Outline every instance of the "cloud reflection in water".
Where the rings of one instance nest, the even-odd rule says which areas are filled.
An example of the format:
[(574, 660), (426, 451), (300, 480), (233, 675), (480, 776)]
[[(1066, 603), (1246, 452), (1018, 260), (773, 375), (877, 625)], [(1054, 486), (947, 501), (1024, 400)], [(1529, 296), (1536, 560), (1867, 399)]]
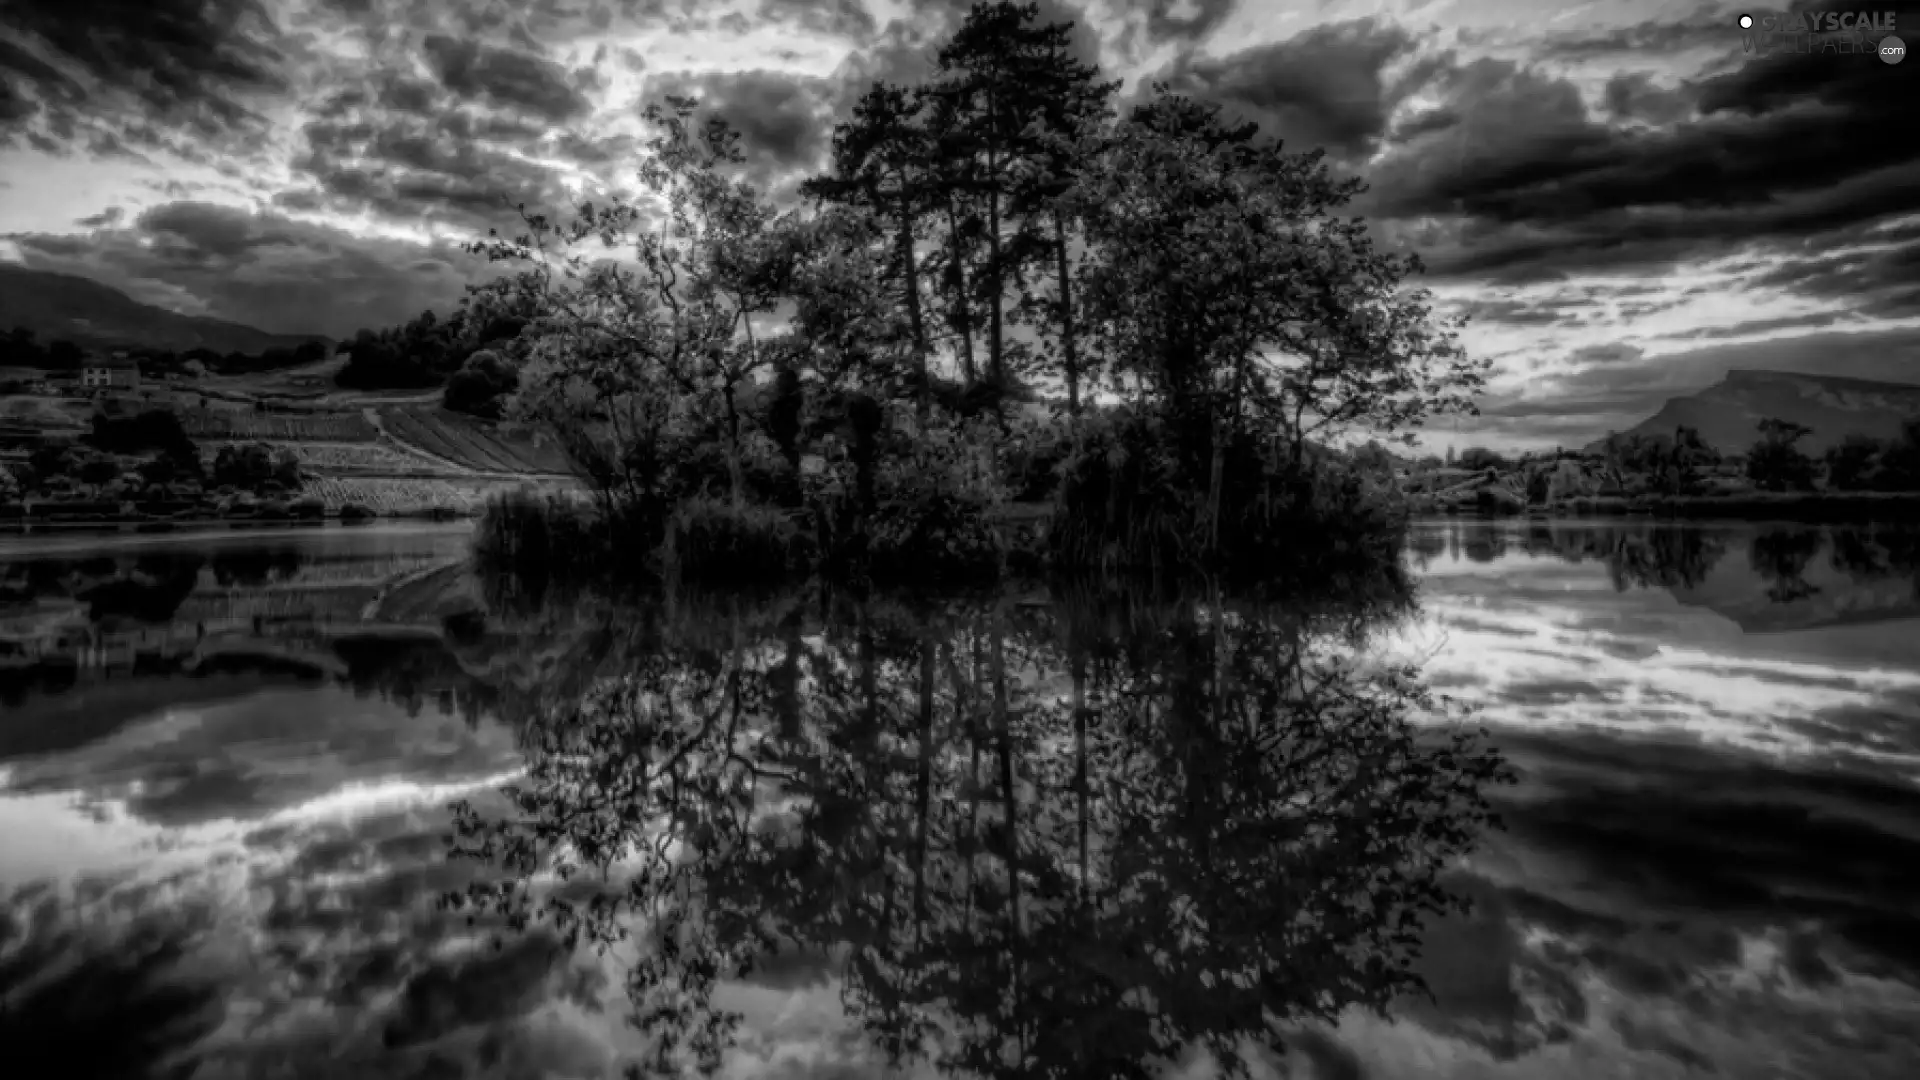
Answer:
[[(1507, 825), (1444, 879), (1475, 906), (1428, 925), (1419, 966), (1435, 997), (1396, 999), (1391, 1022), (1354, 1011), (1291, 1036), (1293, 1061), (1317, 1077), (1919, 1076), (1920, 894), (1920, 678), (1911, 536), (1891, 530), (1457, 525), (1422, 534), (1421, 612), (1370, 642), (1380, 656), (1425, 656), (1429, 684), (1476, 703), (1522, 781), (1496, 798)], [(600, 1076), (649, 1045), (623, 1025), (632, 948), (603, 960), (556, 950), (551, 936), (437, 908), (437, 897), (496, 867), (445, 857), (446, 801), (470, 790), (490, 814), (489, 785), (523, 763), (514, 726), (636, 665), (619, 648), (638, 620), (575, 612), (494, 618), (480, 640), (343, 647), (355, 693), (278, 675), (145, 715), (0, 765), (0, 874), (12, 919), (38, 918), (24, 940), (136, 967), (148, 956), (172, 963), (158, 1005), (107, 1001), (128, 1017), (149, 1016), (155, 1044), (198, 1046), (202, 1076)], [(895, 1019), (924, 1014), (971, 1046), (1009, 1003), (986, 988), (1022, 985), (1030, 1019), (1098, 1003), (1097, 988), (1144, 976), (1086, 974), (1128, 960), (1075, 953), (1076, 941), (1170, 941), (1171, 914), (1071, 922), (1079, 833), (1074, 784), (1043, 750), (1073, 743), (1069, 676), (1031, 672), (1064, 638), (1008, 639), (1010, 699), (1033, 703), (1013, 732), (1024, 825), (1026, 962), (1014, 964), (1002, 935), (935, 920), (954, 963), (915, 966), (912, 935), (920, 633), (967, 643), (955, 627), (914, 614), (866, 621), (879, 657), (879, 710), (865, 722), (859, 618), (832, 635), (804, 626), (806, 677), (762, 685), (767, 717), (809, 701), (794, 748), (769, 768), (806, 768), (814, 797), (767, 818), (779, 831), (745, 834), (735, 860), (692, 864), (739, 909), (810, 929), (811, 944), (771, 954), (746, 978), (716, 980), (714, 1007), (743, 1015), (723, 1076), (871, 1076), (886, 1047), (859, 1029), (913, 1035)], [(1089, 862), (1133, 856), (1144, 891), (1109, 911), (1202, 910), (1240, 960), (1276, 939), (1260, 860), (1194, 854), (1207, 835), (1176, 824), (1258, 808), (1229, 741), (1197, 773), (1240, 800), (1192, 807), (1164, 793), (1187, 766), (1161, 727), (1100, 748), (1112, 788), (1089, 827)], [(1141, 692), (1102, 699), (1103, 715), (1166, 719), (1183, 686), (1205, 685), (1213, 646), (1147, 607), (1070, 632)], [(940, 717), (984, 716), (980, 781), (959, 741), (929, 779), (942, 837), (958, 845), (975, 792), (989, 811), (999, 779), (991, 677), (961, 706), (943, 662), (936, 669)], [(1001, 843), (983, 809), (970, 853), (927, 889), (929, 904), (983, 896), (985, 927), (1010, 917)], [(1157, 1032), (1141, 1021), (1113, 1028), (1055, 1022), (1120, 1061)], [(1235, 999), (1176, 964), (1194, 1008)], [(1147, 1075), (1211, 1076), (1210, 1057), (1186, 1052)], [(534, 894), (588, 901), (597, 887), (533, 877)], [(725, 689), (730, 643), (689, 669)], [(780, 666), (790, 641), (777, 625), (752, 663)], [(944, 1012), (913, 1006), (934, 993), (957, 1002)], [(1029, 1035), (1029, 1056), (1070, 1053)], [(1254, 1075), (1271, 1075), (1277, 1059), (1253, 1051)], [(1259, 1030), (1223, 1012), (1218, 1031)], [(1047, 612), (1016, 608), (1013, 618), (1046, 624)], [(100, 1008), (71, 1015), (99, 1030)]]

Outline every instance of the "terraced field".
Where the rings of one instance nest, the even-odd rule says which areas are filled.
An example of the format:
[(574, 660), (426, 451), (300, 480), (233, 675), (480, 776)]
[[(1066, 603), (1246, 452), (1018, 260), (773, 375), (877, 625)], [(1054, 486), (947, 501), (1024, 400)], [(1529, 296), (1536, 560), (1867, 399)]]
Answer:
[(305, 472), (340, 475), (356, 474), (398, 477), (460, 475), (464, 474), (440, 462), (385, 443), (299, 442), (276, 443), (275, 448), (292, 453)]
[(416, 512), (437, 508), (444, 508), (465, 512), (476, 512), (489, 495), (522, 486), (522, 481), (452, 476), (430, 479), (378, 477), (322, 476), (309, 479), (304, 486), (304, 494), (320, 498), (331, 512), (348, 503), (355, 503), (384, 514)]
[(180, 417), (189, 435), (197, 440), (259, 440), (273, 443), (324, 442), (376, 443), (381, 433), (363, 414), (351, 411), (299, 414), (279, 414), (223, 409), (185, 410)]
[(559, 475), (571, 472), (570, 464), (556, 446), (537, 442), (529, 435), (498, 425), (456, 416), (438, 408), (383, 408), (379, 414), (382, 425), (395, 439), (465, 467), (487, 472)]

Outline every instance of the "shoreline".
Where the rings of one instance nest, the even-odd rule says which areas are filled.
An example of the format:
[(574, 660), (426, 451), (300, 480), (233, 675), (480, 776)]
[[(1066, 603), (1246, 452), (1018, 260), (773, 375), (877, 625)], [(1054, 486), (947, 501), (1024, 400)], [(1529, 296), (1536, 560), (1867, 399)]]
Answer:
[(1421, 505), (1420, 498), (1409, 499), (1410, 514), (1417, 519), (1513, 520), (1536, 519), (1646, 518), (1677, 520), (1783, 521), (1813, 523), (1840, 521), (1920, 521), (1920, 492), (1795, 492), (1683, 496), (1590, 496), (1505, 511), (1485, 511), (1474, 507), (1444, 508)]

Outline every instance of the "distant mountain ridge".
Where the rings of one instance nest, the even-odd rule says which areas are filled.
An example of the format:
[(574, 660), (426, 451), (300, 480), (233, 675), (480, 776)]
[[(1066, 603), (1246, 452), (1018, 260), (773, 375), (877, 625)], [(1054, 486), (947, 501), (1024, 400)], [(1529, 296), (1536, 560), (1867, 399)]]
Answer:
[[(1720, 382), (1694, 394), (1669, 399), (1653, 416), (1622, 433), (1632, 435), (1671, 435), (1678, 426), (1691, 426), (1700, 432), (1702, 439), (1723, 453), (1743, 453), (1759, 438), (1758, 423), (1772, 416), (1808, 426), (1813, 432), (1798, 445), (1815, 454), (1855, 433), (1885, 440), (1899, 433), (1903, 421), (1920, 415), (1920, 385), (1782, 371), (1737, 369), (1728, 371)], [(1605, 440), (1596, 440), (1588, 449), (1598, 449)]]
[(200, 347), (223, 353), (259, 354), (273, 348), (291, 348), (309, 341), (329, 341), (322, 336), (277, 334), (218, 318), (185, 315), (137, 301), (118, 290), (88, 278), (0, 263), (0, 333), (20, 326), (32, 330), (41, 342), (63, 339), (91, 348), (148, 347), (181, 351)]

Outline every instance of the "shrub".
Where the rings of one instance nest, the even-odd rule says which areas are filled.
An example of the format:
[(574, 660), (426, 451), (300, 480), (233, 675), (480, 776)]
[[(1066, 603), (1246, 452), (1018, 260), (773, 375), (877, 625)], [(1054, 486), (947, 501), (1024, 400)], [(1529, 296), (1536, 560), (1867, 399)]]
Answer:
[(808, 569), (814, 551), (809, 537), (785, 510), (748, 504), (738, 507), (717, 498), (698, 496), (681, 503), (670, 516), (660, 562), (665, 573), (676, 581), (721, 583), (777, 580)]
[(1475, 494), (1475, 509), (1484, 514), (1515, 514), (1523, 512), (1526, 507), (1526, 501), (1511, 491), (1497, 486), (1487, 486), (1479, 489)]
[(1182, 481), (1172, 442), (1158, 418), (1124, 413), (1089, 423), (1079, 450), (1063, 465), (1061, 486), (1046, 544), (1055, 568), (1107, 572), (1129, 569), (1164, 573), (1211, 566), (1234, 577), (1297, 569), (1328, 554), (1355, 555), (1385, 551), (1398, 543), (1407, 522), (1408, 505), (1392, 480), (1312, 449), (1296, 464), (1249, 435), (1222, 447), (1221, 497), (1216, 520), (1209, 521), (1205, 493)]
[(1848, 435), (1842, 442), (1827, 449), (1825, 456), (1828, 487), (1834, 490), (1847, 491), (1871, 490), (1877, 477), (1882, 450), (1881, 441), (1858, 433)]
[(502, 402), (518, 388), (519, 378), (514, 368), (492, 350), (482, 349), (472, 354), (461, 369), (451, 376), (443, 393), (443, 403), (447, 409), (496, 420), (502, 415)]
[(294, 500), (289, 507), (290, 513), (297, 518), (318, 520), (324, 517), (326, 508), (323, 500), (315, 497), (308, 496)]
[(876, 578), (923, 582), (996, 577), (1004, 562), (1003, 546), (993, 524), (994, 512), (1007, 501), (1008, 464), (1022, 452), (1022, 443), (1002, 444), (993, 421), (987, 418), (964, 419), (935, 412), (922, 427), (902, 410), (897, 413), (885, 456), (876, 464), (875, 502), (865, 534), (866, 570)]
[(362, 504), (354, 502), (343, 504), (339, 512), (339, 517), (343, 523), (356, 523), (371, 520), (377, 517), (376, 511)]
[(1199, 554), (1192, 549), (1191, 508), (1177, 478), (1177, 464), (1165, 450), (1159, 425), (1147, 415), (1127, 413), (1089, 420), (1080, 447), (1063, 462), (1054, 515), (1046, 537), (1050, 559), (1057, 566), (1113, 571), (1125, 568), (1170, 570), (1191, 563)]
[(291, 517), (291, 511), (289, 506), (286, 502), (278, 500), (267, 500), (258, 504), (255, 513), (260, 518), (268, 520), (282, 520)]
[(575, 499), (542, 494), (530, 488), (518, 488), (489, 497), (483, 505), (475, 529), (473, 552), (481, 566), (497, 572), (533, 575), (542, 579), (582, 574), (604, 564), (610, 552), (609, 535), (596, 509)]

